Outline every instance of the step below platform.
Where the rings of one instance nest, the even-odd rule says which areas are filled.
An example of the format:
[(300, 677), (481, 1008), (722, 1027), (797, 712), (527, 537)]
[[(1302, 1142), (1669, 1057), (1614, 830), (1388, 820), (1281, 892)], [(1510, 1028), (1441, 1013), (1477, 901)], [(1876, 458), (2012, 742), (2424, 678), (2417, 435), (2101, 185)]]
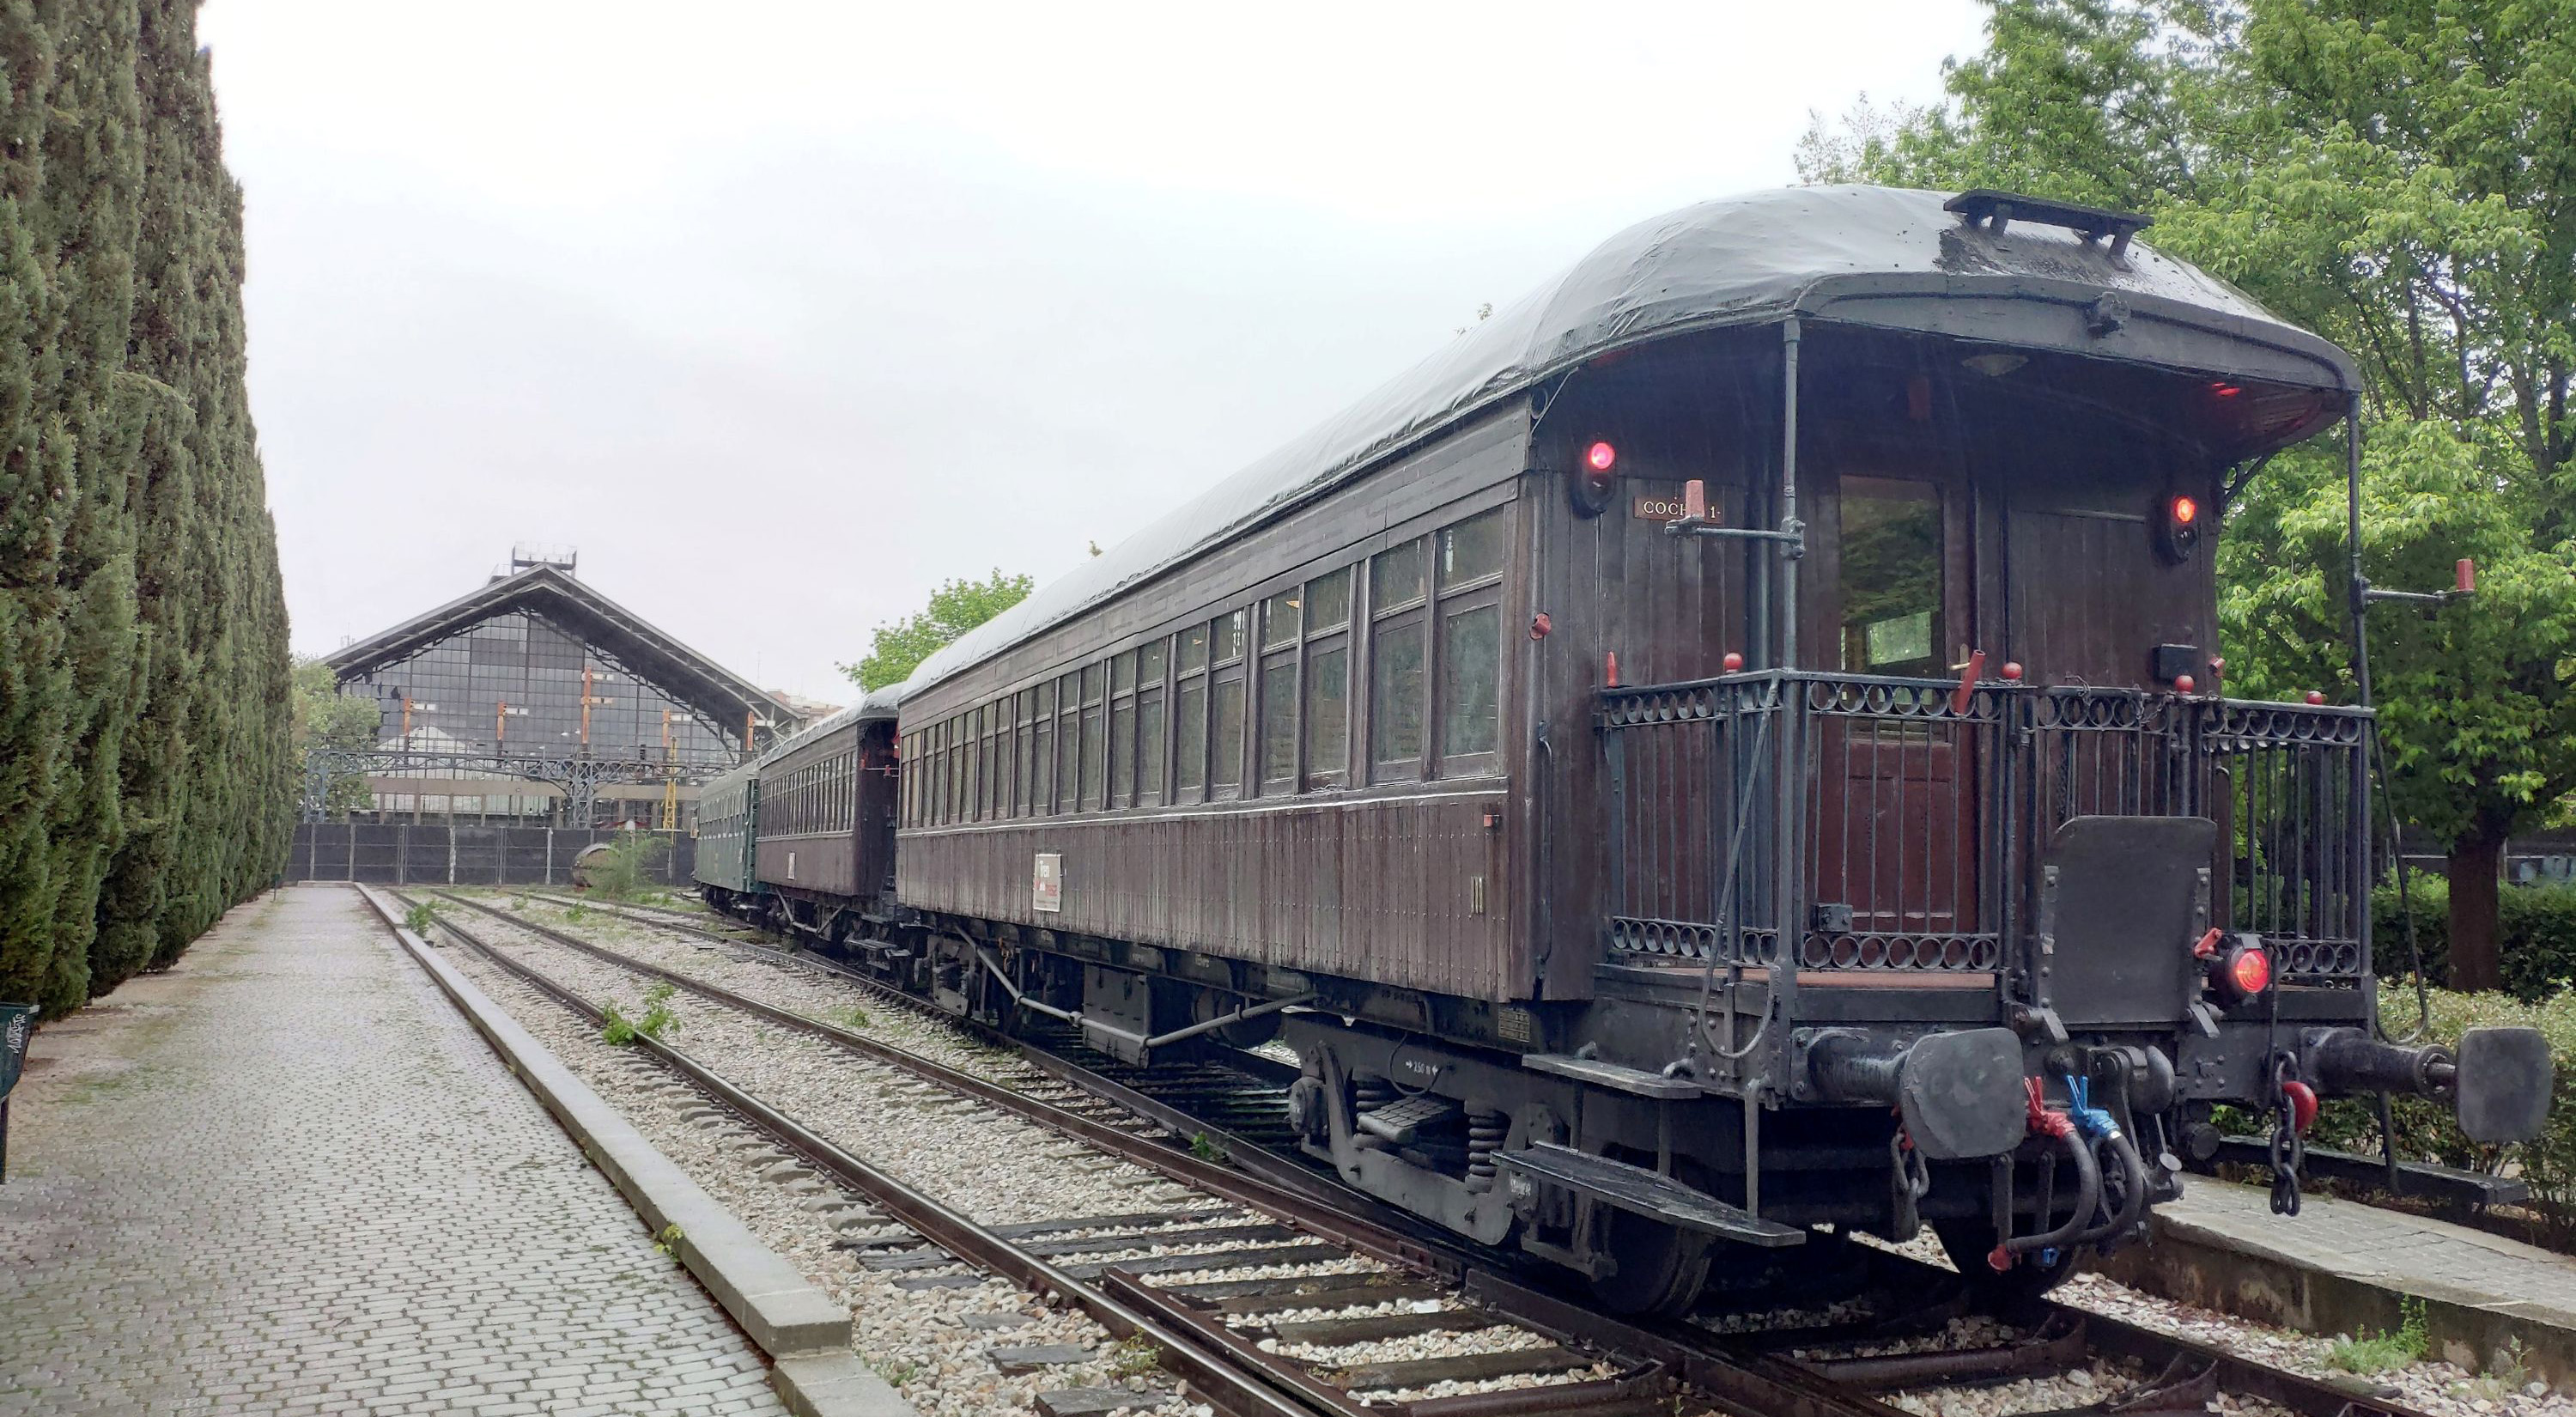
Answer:
[(1802, 1245), (1808, 1236), (1806, 1230), (1767, 1221), (1651, 1170), (1549, 1143), (1537, 1143), (1525, 1150), (1496, 1153), (1495, 1164), (1538, 1183), (1556, 1186), (1614, 1208), (1686, 1230), (1709, 1234), (1729, 1241), (1765, 1247)]

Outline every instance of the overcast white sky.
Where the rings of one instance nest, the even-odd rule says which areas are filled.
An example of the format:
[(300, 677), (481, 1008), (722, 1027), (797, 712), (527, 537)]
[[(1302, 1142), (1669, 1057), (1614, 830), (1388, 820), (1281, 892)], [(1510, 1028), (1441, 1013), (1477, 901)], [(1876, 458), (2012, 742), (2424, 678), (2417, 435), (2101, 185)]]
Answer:
[(468, 591), (522, 540), (578, 545), (585, 581), (762, 685), (846, 703), (834, 663), (860, 657), (873, 625), (914, 611), (938, 581), (1000, 567), (1048, 578), (1320, 419), (1631, 222), (1703, 197), (1786, 183), (1808, 110), (1937, 94), (1941, 59), (1977, 45), (1972, 0), (1811, 0), (1798, 4), (1306, 4), (1293, 7), (774, 3), (759, 5), (212, 0), (203, 10), (231, 166), (247, 192), (251, 384), (299, 652), (320, 653)]

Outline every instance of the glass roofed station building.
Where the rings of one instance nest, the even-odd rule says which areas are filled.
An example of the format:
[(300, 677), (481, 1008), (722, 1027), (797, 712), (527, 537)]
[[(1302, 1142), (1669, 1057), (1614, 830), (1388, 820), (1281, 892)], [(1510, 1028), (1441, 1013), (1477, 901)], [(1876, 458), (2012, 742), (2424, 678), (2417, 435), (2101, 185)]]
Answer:
[(481, 589), (327, 655), (343, 696), (369, 700), (377, 711), (373, 742), (320, 746), (307, 766), (305, 818), (317, 822), (602, 830), (624, 828), (686, 832), (693, 826), (698, 784), (798, 728), (815, 708), (759, 689), (612, 601), (576, 576), (573, 554), (522, 549)]

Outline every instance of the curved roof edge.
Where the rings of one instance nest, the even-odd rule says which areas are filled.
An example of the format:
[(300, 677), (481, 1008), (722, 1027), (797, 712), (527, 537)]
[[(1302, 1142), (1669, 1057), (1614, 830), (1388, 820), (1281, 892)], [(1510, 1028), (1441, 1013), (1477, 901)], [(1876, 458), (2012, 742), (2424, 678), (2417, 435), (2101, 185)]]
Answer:
[(1605, 241), (1568, 270), (1350, 406), (930, 656), (905, 683), (912, 693), (930, 688), (1078, 615), (1448, 426), (1493, 409), (1548, 378), (1614, 349), (1694, 330), (1781, 320), (1842, 283), (1880, 285), (1911, 278), (1951, 291), (1966, 282), (2079, 284), (2169, 313), (2202, 313), (2213, 330), (2306, 353), (2339, 389), (2352, 387), (2353, 365), (2332, 343), (2278, 320), (2242, 292), (2193, 266), (2132, 241), (2123, 262), (2069, 230), (2029, 223), (2000, 238), (1944, 209), (1946, 193), (1877, 187), (1835, 186), (1771, 190), (1702, 203), (1639, 223)]
[(867, 692), (857, 704), (847, 707), (779, 740), (753, 760), (748, 766), (765, 766), (798, 749), (805, 744), (851, 724), (895, 720), (907, 689), (903, 682)]

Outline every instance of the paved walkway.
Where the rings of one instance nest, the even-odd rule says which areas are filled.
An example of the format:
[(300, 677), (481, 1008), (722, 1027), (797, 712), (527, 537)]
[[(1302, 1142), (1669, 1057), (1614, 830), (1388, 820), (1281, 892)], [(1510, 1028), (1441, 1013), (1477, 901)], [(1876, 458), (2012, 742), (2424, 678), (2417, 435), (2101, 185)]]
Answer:
[(758, 1354), (686, 1273), (656, 1250), (635, 1215), (343, 887), (295, 887), (235, 910), (168, 974), (133, 980), (82, 1014), (41, 1032), (13, 1105), (9, 1179), (0, 1189), (0, 1413), (507, 1413), (554, 1414), (782, 1413)]
[(2499, 1312), (2559, 1328), (2576, 1329), (2576, 1258), (2450, 1223), (2315, 1194), (2304, 1196), (2300, 1215), (2286, 1221), (2269, 1213), (2267, 1187), (2198, 1180), (2188, 1183), (2182, 1200), (2159, 1208), (2159, 1219), (2178, 1235), (2403, 1292)]

